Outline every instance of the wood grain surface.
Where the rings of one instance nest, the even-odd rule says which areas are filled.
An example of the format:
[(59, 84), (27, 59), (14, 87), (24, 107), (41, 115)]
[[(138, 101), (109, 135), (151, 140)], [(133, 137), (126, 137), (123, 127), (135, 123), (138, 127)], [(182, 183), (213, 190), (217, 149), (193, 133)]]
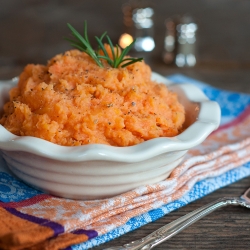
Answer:
[[(154, 51), (143, 55), (154, 71), (166, 76), (177, 73), (185, 75), (207, 83), (219, 88), (246, 93), (250, 93), (250, 20), (249, 16), (250, 10), (250, 1), (244, 0), (223, 0), (219, 1), (211, 0), (167, 0), (158, 0), (156, 1), (140, 1), (153, 6), (154, 10), (155, 34), (156, 47)], [(122, 9), (122, 5), (133, 1), (110, 0), (81, 1), (73, 0), (56, 0), (52, 1), (44, 0), (0, 0), (0, 79), (6, 79), (11, 78), (19, 74), (27, 63), (44, 63), (54, 55), (70, 49), (69, 44), (62, 38), (70, 34), (66, 26), (67, 21), (81, 30), (84, 20), (88, 21), (90, 38), (107, 30), (112, 40), (116, 42), (124, 30)], [(250, 210), (239, 207), (226, 207), (215, 212), (202, 219), (171, 239), (159, 245), (156, 249), (176, 249), (180, 250), (207, 249), (250, 249)], [(165, 31), (164, 21), (169, 17), (178, 14), (182, 15), (187, 13), (192, 16), (198, 24), (197, 43), (197, 63), (195, 67), (189, 68), (180, 68), (164, 64), (162, 60), (163, 42)], [(216, 191), (211, 194), (176, 211), (171, 213), (160, 219), (110, 242), (94, 248), (97, 250), (106, 247), (119, 245), (142, 238), (155, 230), (187, 213), (220, 197), (241, 195), (246, 188), (250, 186), (250, 176), (231, 185)]]

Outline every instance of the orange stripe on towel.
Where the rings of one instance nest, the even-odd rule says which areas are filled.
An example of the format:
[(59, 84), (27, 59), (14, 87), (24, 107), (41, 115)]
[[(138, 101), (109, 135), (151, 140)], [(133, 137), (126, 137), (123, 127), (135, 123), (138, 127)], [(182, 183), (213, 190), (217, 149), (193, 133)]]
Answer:
[(37, 244), (53, 236), (54, 235), (54, 231), (48, 227), (45, 227), (26, 220), (18, 217), (10, 213), (3, 208), (0, 208), (0, 249), (7, 250), (12, 250), (25, 249)]

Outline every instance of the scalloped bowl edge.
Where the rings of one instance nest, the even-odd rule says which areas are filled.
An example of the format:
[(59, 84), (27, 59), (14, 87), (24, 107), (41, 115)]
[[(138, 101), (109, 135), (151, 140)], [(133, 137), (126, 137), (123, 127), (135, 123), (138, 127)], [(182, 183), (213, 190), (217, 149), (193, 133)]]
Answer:
[[(8, 166), (14, 175), (28, 184), (42, 191), (61, 197), (77, 199), (97, 199), (110, 197), (130, 190), (142, 185), (155, 183), (163, 180), (167, 178), (175, 167), (179, 165), (188, 150), (204, 141), (210, 133), (217, 129), (220, 123), (220, 109), (217, 103), (209, 100), (200, 89), (191, 84), (172, 84), (166, 78), (161, 76), (154, 72), (151, 79), (167, 84), (169, 89), (176, 92), (186, 108), (190, 111), (192, 111), (188, 118), (192, 124), (185, 129), (182, 133), (177, 136), (169, 138), (163, 137), (150, 140), (134, 146), (126, 147), (118, 147), (96, 144), (73, 147), (60, 146), (38, 138), (26, 136), (16, 136), (9, 132), (2, 126), (0, 126), (0, 151)], [(7, 100), (7, 93), (9, 89), (17, 83), (17, 77), (8, 84), (0, 84), (0, 109)]]

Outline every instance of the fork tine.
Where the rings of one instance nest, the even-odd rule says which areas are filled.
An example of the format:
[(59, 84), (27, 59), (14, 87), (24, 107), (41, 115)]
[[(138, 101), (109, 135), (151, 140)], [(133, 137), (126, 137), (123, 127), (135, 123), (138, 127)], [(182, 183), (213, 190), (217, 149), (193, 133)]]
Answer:
[(249, 190), (248, 188), (242, 196), (243, 199), (249, 203), (250, 203), (250, 187)]

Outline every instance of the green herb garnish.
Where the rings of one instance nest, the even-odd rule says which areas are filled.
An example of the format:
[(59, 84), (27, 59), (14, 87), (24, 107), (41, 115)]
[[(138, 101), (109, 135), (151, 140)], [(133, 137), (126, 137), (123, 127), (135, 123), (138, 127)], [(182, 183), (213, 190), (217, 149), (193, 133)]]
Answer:
[[(70, 41), (72, 46), (84, 52), (94, 59), (98, 66), (102, 67), (103, 68), (104, 66), (101, 60), (102, 59), (106, 60), (110, 66), (114, 68), (118, 68), (119, 66), (124, 67), (125, 67), (136, 62), (144, 60), (141, 58), (125, 57), (134, 44), (135, 40), (120, 53), (119, 54), (120, 49), (121, 48), (117, 45), (114, 46), (111, 40), (107, 34), (107, 32), (103, 33), (100, 38), (96, 36), (95, 37), (96, 40), (99, 46), (97, 50), (94, 50), (89, 41), (87, 33), (87, 23), (85, 20), (84, 25), (84, 36), (83, 36), (74, 28), (68, 23), (68, 26), (76, 40), (66, 38), (66, 40)], [(110, 58), (106, 49), (102, 41), (104, 37), (106, 38), (111, 50), (113, 58)], [(100, 54), (101, 50), (102, 51), (104, 55)]]

